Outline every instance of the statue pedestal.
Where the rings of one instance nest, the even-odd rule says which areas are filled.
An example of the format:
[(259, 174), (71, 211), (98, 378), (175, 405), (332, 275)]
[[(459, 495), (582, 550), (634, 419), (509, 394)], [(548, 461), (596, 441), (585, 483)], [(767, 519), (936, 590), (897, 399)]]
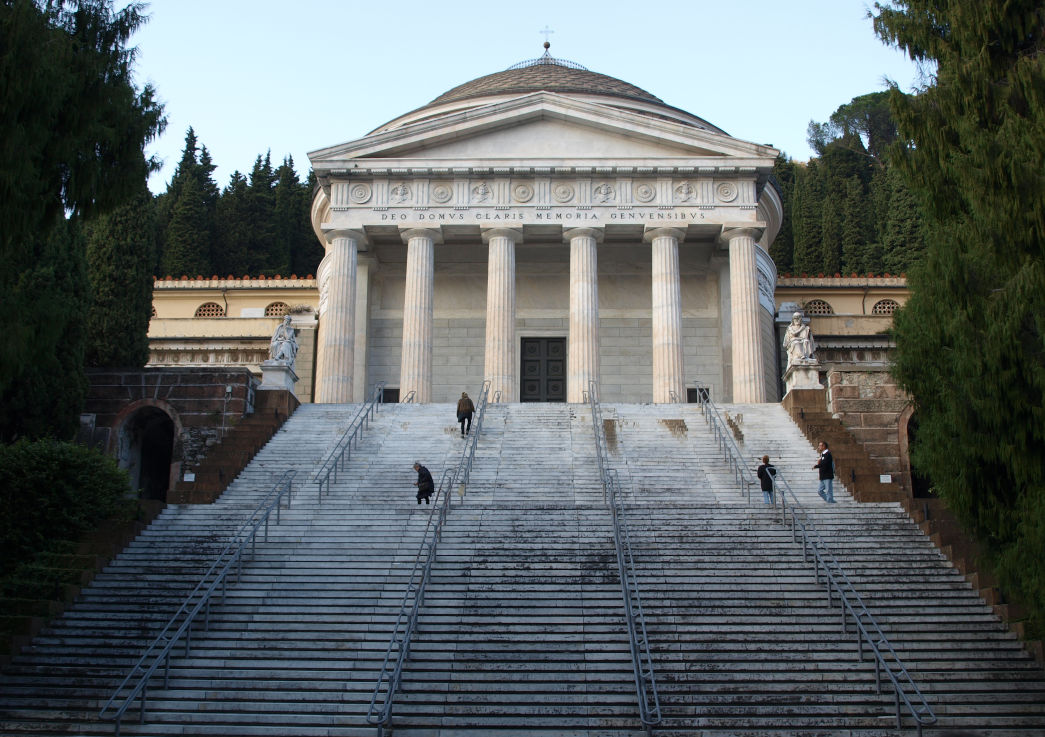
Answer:
[(819, 379), (820, 363), (815, 360), (796, 360), (786, 370), (783, 377), (786, 393), (794, 389), (825, 389)]
[(295, 385), (299, 378), (294, 371), (291, 364), (284, 360), (265, 360), (261, 365), (262, 373), (262, 382), (258, 390), (285, 390), (293, 393)]

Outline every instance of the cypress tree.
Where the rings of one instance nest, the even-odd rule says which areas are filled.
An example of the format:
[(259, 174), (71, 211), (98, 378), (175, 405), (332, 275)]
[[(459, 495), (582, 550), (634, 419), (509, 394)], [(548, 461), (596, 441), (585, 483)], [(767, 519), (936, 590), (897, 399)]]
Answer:
[(181, 184), (178, 198), (171, 203), (171, 219), (166, 229), (165, 250), (161, 268), (164, 273), (175, 276), (186, 275), (193, 277), (198, 275), (209, 276), (213, 273), (210, 255), (210, 223), (199, 181), (194, 177), (187, 177)]
[(892, 167), (887, 176), (889, 197), (888, 212), (884, 227), (882, 269), (886, 272), (893, 274), (905, 273), (921, 259), (925, 248), (920, 208), (898, 168)]
[(87, 264), (91, 301), (87, 325), (86, 366), (142, 368), (147, 363), (149, 355), (148, 330), (152, 305), (152, 267), (154, 262), (155, 232), (152, 200), (143, 184), (143, 190), (136, 199), (108, 214), (96, 218), (87, 229)]
[(863, 269), (868, 273), (881, 274), (884, 270), (884, 240), (887, 220), (889, 216), (890, 180), (891, 165), (887, 164), (875, 168), (869, 189), (869, 203), (871, 211), (872, 236), (864, 255)]
[(158, 209), (162, 217), (162, 253), (160, 257), (160, 271), (168, 275), (209, 276), (214, 272), (212, 250), (214, 250), (216, 211), (219, 193), (211, 175), (215, 168), (205, 146), (200, 148), (194, 130), (190, 127), (187, 132), (182, 157), (169, 184), (161, 205)]
[(0, 439), (6, 442), (22, 437), (47, 437), (70, 438), (76, 431), (79, 414), (86, 396), (87, 383), (84, 371), (85, 320), (88, 304), (88, 296), (83, 237), (78, 218), (58, 216), (53, 226), (36, 236), (28, 236), (21, 244), (31, 249), (32, 259), (5, 294), (5, 302), (15, 307), (14, 314), (33, 329), (32, 339), (19, 346), (19, 360), (0, 389)]
[(823, 273), (827, 276), (832, 276), (840, 270), (841, 266), (842, 239), (843, 233), (843, 218), (841, 198), (833, 194), (824, 198), (821, 210), (821, 223), (820, 256), (817, 271)]
[(157, 163), (143, 156), (144, 145), (163, 129), (162, 109), (149, 85), (138, 91), (133, 82), (133, 50), (126, 48), (130, 36), (145, 20), (137, 3), (115, 13), (109, 0), (80, 0), (74, 3), (36, 3), (29, 0), (8, 0), (0, 13), (0, 140), (4, 148), (0, 164), (0, 306), (5, 314), (18, 316), (6, 327), (4, 351), (0, 351), (0, 440), (23, 435), (72, 435), (87, 386), (83, 373), (84, 321), (87, 311), (87, 286), (83, 240), (78, 227), (82, 218), (109, 211), (137, 192)]
[(924, 262), (911, 271), (911, 298), (896, 317), (896, 376), (914, 398), (919, 425), (918, 442), (911, 447), (912, 460), (969, 530), (983, 542), (1000, 581), (1010, 598), (1029, 605), (1028, 635), (1045, 636), (1045, 582), (1040, 561), (1045, 560), (1045, 205), (1045, 42), (1045, 9), (1040, 2), (1025, 0), (982, 0), (978, 2), (909, 0), (876, 6), (875, 29), (884, 40), (897, 44), (916, 60), (936, 64), (934, 83), (916, 96), (892, 90), (890, 99), (904, 143), (892, 151), (927, 216)]
[(216, 266), (221, 276), (240, 276), (248, 274), (252, 233), (252, 226), (247, 202), (249, 185), (246, 179), (239, 171), (234, 171), (221, 197), (218, 206), (218, 247), (215, 253)]
[(814, 275), (822, 270), (821, 232), (823, 192), (819, 169), (816, 160), (811, 160), (806, 166), (796, 166), (796, 179), (792, 203), (793, 267), (796, 273), (808, 273)]
[(258, 156), (249, 177), (249, 187), (247, 193), (247, 210), (252, 224), (248, 266), (250, 273), (271, 276), (278, 272), (289, 270), (289, 258), (285, 259), (277, 242), (275, 220), (275, 174), (271, 165), (270, 153), (266, 153), (265, 157)]
[(794, 243), (792, 231), (792, 211), (796, 173), (794, 162), (780, 154), (774, 162), (773, 173), (782, 201), (783, 216), (779, 233), (770, 247), (770, 255), (773, 259), (779, 273), (787, 273), (792, 271), (794, 254)]
[(869, 241), (874, 236), (870, 235), (871, 227), (870, 204), (868, 195), (859, 178), (854, 176), (846, 180), (842, 208), (842, 262), (841, 269), (844, 276), (855, 272), (860, 273), (865, 272)]
[(303, 235), (300, 250), (295, 251), (292, 255), (291, 272), (303, 277), (309, 274), (315, 275), (318, 270), (318, 266), (325, 254), (325, 250), (323, 245), (316, 236), (312, 228), (311, 219), (311, 210), (313, 198), (317, 183), (314, 172), (310, 170), (308, 176), (302, 186), (302, 197), (299, 204), (300, 210), (298, 218)]

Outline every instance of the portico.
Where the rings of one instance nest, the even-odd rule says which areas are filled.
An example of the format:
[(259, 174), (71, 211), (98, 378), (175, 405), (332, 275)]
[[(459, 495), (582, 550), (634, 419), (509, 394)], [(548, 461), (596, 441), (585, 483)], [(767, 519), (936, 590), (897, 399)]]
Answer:
[(320, 185), (313, 207), (313, 224), (328, 250), (319, 270), (320, 306), (316, 396), (319, 402), (360, 401), (367, 386), (381, 380), (420, 401), (449, 401), (488, 378), (503, 402), (536, 395), (520, 389), (523, 340), (565, 339), (565, 401), (581, 402), (590, 380), (598, 381), (607, 401), (683, 401), (696, 380), (711, 385), (719, 401), (756, 402), (775, 398), (775, 364), (764, 348), (775, 344), (772, 292), (776, 273), (767, 251), (781, 219), (779, 198), (768, 180), (776, 150), (734, 139), (698, 118), (669, 107), (647, 93), (623, 96), (600, 75), (583, 70), (584, 80), (601, 82), (582, 95), (553, 92), (559, 75), (582, 75), (580, 71), (541, 61), (475, 81), (537, 73), (536, 91), (455, 96), (454, 91), (361, 139), (310, 154)]

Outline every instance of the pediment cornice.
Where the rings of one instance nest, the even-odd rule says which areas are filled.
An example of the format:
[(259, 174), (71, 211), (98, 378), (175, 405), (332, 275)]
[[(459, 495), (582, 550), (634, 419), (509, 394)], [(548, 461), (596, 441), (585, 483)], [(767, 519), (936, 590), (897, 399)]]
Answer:
[(676, 174), (701, 167), (752, 167), (764, 169), (771, 165), (778, 152), (770, 147), (751, 143), (700, 128), (548, 92), (537, 92), (376, 133), (357, 140), (311, 152), (309, 158), (318, 177), (343, 176), (366, 169), (369, 177), (382, 170), (396, 176), (407, 176), (417, 170), (417, 175), (427, 175), (434, 170), (446, 169), (447, 175), (481, 173), (485, 170), (526, 168), (528, 174), (547, 168), (570, 174), (583, 174), (584, 168), (607, 169), (608, 160), (596, 158), (567, 161), (557, 158), (544, 160), (532, 158), (463, 160), (457, 157), (444, 159), (418, 156), (421, 152), (446, 143), (484, 135), (541, 120), (558, 120), (631, 139), (673, 148), (674, 152), (663, 157), (646, 155), (632, 160), (614, 156), (612, 168), (624, 171), (630, 168), (670, 169)]

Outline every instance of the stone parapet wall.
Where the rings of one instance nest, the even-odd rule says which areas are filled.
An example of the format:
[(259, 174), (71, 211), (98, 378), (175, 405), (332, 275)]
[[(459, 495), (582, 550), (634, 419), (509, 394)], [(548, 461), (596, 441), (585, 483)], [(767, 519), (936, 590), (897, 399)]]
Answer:
[[(147, 368), (135, 370), (88, 370), (89, 388), (84, 413), (92, 416), (93, 435), (92, 444), (104, 448), (111, 453), (115, 452), (115, 432), (126, 418), (138, 408), (151, 406), (173, 415), (178, 434), (175, 440), (174, 462), (181, 462), (182, 471), (194, 468), (221, 436), (222, 427), (231, 428), (245, 415), (253, 411), (255, 392), (258, 382), (247, 369), (165, 368)], [(226, 387), (232, 388), (226, 399)]]
[(909, 397), (897, 384), (887, 369), (871, 366), (851, 366), (846, 368), (835, 368), (828, 371), (826, 400), (828, 411), (840, 419), (856, 441), (860, 443), (882, 472), (890, 474), (907, 495), (911, 495), (911, 483), (908, 466), (901, 443), (901, 436), (910, 404)]

